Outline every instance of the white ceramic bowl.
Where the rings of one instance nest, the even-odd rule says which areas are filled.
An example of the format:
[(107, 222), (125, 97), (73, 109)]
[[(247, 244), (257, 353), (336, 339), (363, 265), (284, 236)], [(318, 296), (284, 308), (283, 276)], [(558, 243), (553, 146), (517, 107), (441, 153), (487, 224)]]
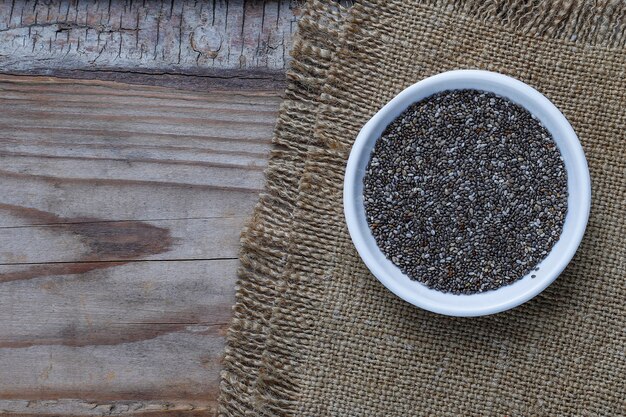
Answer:
[[(572, 127), (560, 111), (543, 95), (525, 83), (504, 75), (492, 72), (475, 70), (459, 70), (442, 73), (425, 79), (407, 88), (387, 104), (366, 123), (357, 137), (350, 154), (346, 170), (344, 188), (344, 207), (347, 224), (351, 237), (362, 259), (373, 274), (390, 290), (401, 298), (414, 305), (433, 312), (453, 316), (479, 316), (501, 312), (515, 307), (533, 298), (554, 281), (568, 264), (577, 249), (585, 231), (590, 209), (591, 193), (589, 171), (582, 147)], [(531, 278), (530, 274), (510, 285), (483, 293), (468, 295), (457, 295), (436, 291), (408, 278), (379, 249), (366, 221), (363, 199), (363, 179), (372, 149), (385, 128), (411, 104), (438, 92), (453, 89), (474, 89), (486, 91), (505, 97), (522, 106), (536, 116), (552, 135), (563, 157), (568, 177), (568, 209), (561, 237), (548, 255), (539, 265), (539, 271), (535, 272), (536, 278)]]

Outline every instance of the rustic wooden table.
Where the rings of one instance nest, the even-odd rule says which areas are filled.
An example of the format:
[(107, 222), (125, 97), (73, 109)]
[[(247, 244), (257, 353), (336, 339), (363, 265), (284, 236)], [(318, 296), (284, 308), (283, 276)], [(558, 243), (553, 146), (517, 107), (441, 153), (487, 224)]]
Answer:
[(240, 230), (263, 188), (263, 174), (284, 82), (284, 71), (300, 6), (288, 0), (234, 1), (40, 1), (0, 0), (0, 415), (158, 415), (177, 416), (214, 415), (218, 390), (220, 363), (234, 296)]

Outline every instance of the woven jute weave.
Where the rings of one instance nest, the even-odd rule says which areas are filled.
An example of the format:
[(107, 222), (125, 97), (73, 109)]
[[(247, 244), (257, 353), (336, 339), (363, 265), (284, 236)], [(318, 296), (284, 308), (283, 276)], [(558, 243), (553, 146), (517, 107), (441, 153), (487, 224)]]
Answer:
[[(310, 1), (300, 22), (286, 96), (277, 125), (265, 190), (242, 239), (241, 270), (234, 316), (230, 329), (221, 384), (220, 414), (234, 416), (625, 416), (626, 406), (626, 4), (619, 1), (385, 1), (357, 2), (349, 11), (333, 3)], [(403, 88), (433, 74), (460, 68), (484, 69), (508, 74), (533, 86), (554, 102), (574, 126), (585, 150), (592, 177), (592, 210), (586, 235), (573, 261), (555, 283), (535, 299), (511, 311), (487, 317), (465, 319), (440, 316), (413, 307), (392, 295), (368, 272), (351, 243), (342, 214), (343, 173), (350, 148), (362, 124)]]

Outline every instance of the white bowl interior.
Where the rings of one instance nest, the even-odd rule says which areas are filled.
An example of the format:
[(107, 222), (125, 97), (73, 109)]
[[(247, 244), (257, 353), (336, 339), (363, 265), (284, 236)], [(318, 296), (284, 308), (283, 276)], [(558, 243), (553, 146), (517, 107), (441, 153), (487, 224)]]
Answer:
[[(384, 285), (401, 298), (415, 305), (434, 312), (456, 316), (475, 316), (491, 314), (512, 308), (532, 298), (553, 282), (572, 258), (583, 236), (589, 213), (591, 194), (589, 172), (582, 148), (576, 135), (568, 121), (550, 101), (531, 87), (513, 78), (492, 72), (473, 70), (459, 70), (444, 73), (428, 78), (406, 89), (385, 106), (363, 127), (356, 140), (349, 158), (344, 185), (344, 206), (349, 232), (360, 255), (370, 270)], [(511, 285), (483, 293), (468, 295), (454, 295), (433, 290), (416, 281), (411, 280), (380, 251), (366, 221), (363, 199), (363, 179), (372, 149), (385, 128), (411, 104), (438, 92), (454, 89), (474, 89), (488, 91), (507, 98), (525, 108), (538, 118), (552, 135), (563, 157), (568, 177), (568, 209), (561, 237), (546, 258), (538, 266), (540, 271), (532, 272), (537, 277), (533, 278), (529, 274)]]

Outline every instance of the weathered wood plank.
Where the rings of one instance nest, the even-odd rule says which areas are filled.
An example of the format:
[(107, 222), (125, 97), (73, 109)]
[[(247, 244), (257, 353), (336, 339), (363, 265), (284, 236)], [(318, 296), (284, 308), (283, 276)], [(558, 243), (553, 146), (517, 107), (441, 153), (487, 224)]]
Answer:
[(114, 402), (102, 401), (89, 401), (73, 399), (54, 399), (41, 401), (19, 400), (4, 400), (0, 411), (3, 416), (18, 417), (54, 417), (77, 416), (122, 416), (145, 417), (203, 417), (215, 415), (216, 409), (213, 402), (202, 403), (198, 401), (186, 404), (179, 402), (175, 403), (164, 401), (119, 400)]
[[(178, 219), (237, 215), (252, 203), (262, 186), (264, 159), (268, 152), (273, 122), (280, 99), (266, 92), (191, 93), (168, 89), (101, 82), (59, 80), (34, 77), (0, 76), (0, 107), (12, 113), (0, 112), (0, 193), (3, 203), (47, 211), (66, 218), (84, 217), (105, 220), (139, 220)], [(6, 210), (0, 218), (0, 226), (14, 226), (28, 224), (49, 224), (50, 220), (11, 215)], [(155, 186), (160, 190), (158, 205), (153, 196)], [(202, 190), (204, 200), (197, 198), (198, 190)], [(50, 198), (55, 194), (62, 198)]]
[(300, 12), (301, 2), (294, 0), (265, 0), (145, 1), (83, 1), (59, 0), (42, 2), (35, 0), (22, 1), (0, 0), (0, 71), (51, 71), (63, 69), (101, 70), (106, 69), (157, 69), (162, 71), (183, 72), (190, 70), (260, 68), (274, 70), (283, 70), (287, 62), (296, 20)]
[[(104, 401), (143, 399), (167, 401), (215, 399), (224, 333), (230, 316), (236, 260), (214, 261), (135, 262), (110, 268), (104, 267), (79, 275), (56, 275), (6, 282), (0, 286), (0, 320), (2, 327), (0, 334), (0, 399), (37, 399), (78, 398)], [(0, 271), (15, 270), (15, 266), (0, 266)]]
[[(233, 259), (237, 257), (239, 246), (238, 236), (246, 216), (148, 221), (102, 221), (85, 218), (61, 218), (43, 213), (44, 218), (53, 221), (67, 221), (71, 223), (30, 227), (0, 227), (0, 265), (33, 264), (71, 262), (113, 262), (140, 259), (154, 260)], [(33, 216), (33, 209), (26, 210), (21, 206), (13, 206), (0, 203), (0, 211), (42, 219), (40, 212)], [(7, 279), (4, 274), (0, 272), (0, 282)]]
[(75, 179), (64, 177), (41, 177), (18, 173), (10, 174), (0, 173), (0, 201), (4, 204), (45, 211), (61, 217), (63, 219), (37, 218), (32, 211), (32, 216), (11, 214), (5, 209), (0, 216), (0, 227), (12, 227), (24, 225), (55, 224), (80, 221), (81, 218), (122, 221), (148, 221), (234, 217), (240, 216), (248, 211), (257, 199), (257, 192), (206, 187), (202, 185), (190, 186), (174, 184), (170, 181), (155, 184), (142, 181), (135, 181), (122, 184), (114, 180), (98, 178), (90, 180)]
[(214, 412), (224, 336), (233, 299), (239, 232), (263, 185), (262, 171), (267, 157), (274, 120), (280, 100), (276, 91), (226, 91), (209, 93), (99, 81), (77, 81), (38, 77), (0, 75), (0, 212), (0, 411), (15, 415), (163, 415), (201, 415)]

